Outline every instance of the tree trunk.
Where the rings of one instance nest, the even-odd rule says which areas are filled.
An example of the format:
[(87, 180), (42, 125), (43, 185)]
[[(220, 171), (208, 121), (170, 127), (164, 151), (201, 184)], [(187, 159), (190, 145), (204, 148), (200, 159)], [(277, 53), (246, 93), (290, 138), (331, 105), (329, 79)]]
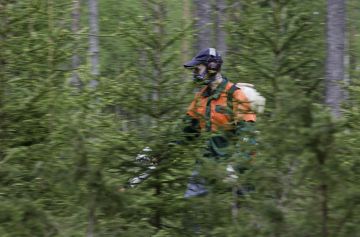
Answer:
[[(348, 21), (347, 30), (347, 43), (348, 47), (346, 51), (347, 53), (348, 51), (348, 67), (345, 68), (348, 72), (348, 80), (346, 81), (347, 85), (351, 85), (352, 81), (358, 74), (356, 73), (357, 69), (358, 59), (358, 54), (357, 49), (359, 42), (358, 44), (357, 36), (359, 32), (358, 20), (360, 19), (360, 5), (358, 0), (350, 0), (348, 5), (350, 6), (349, 11), (347, 14)], [(349, 97), (345, 97), (346, 100)], [(347, 92), (348, 96), (349, 92)]]
[[(187, 34), (185, 34), (182, 40), (182, 61), (185, 62), (190, 59), (189, 58), (190, 53), (189, 50), (189, 41), (190, 43), (189, 35)], [(186, 26), (187, 27), (190, 22), (191, 17), (190, 12), (190, 5), (189, 0), (183, 0), (183, 19), (184, 29), (183, 29), (184, 31)]]
[(336, 118), (339, 118), (341, 115), (341, 105), (344, 100), (344, 91), (342, 88), (342, 84), (340, 84), (344, 82), (344, 60), (345, 38), (345, 0), (328, 0), (327, 7), (327, 49), (326, 72), (326, 88), (325, 103), (330, 107), (332, 115)]
[(197, 31), (197, 35), (195, 45), (195, 50), (198, 51), (202, 50), (202, 49), (211, 47), (212, 41), (211, 43), (212, 35), (212, 31), (210, 26), (211, 22), (211, 3), (207, 0), (194, 0), (196, 9), (195, 11), (196, 23), (195, 27)]
[(86, 233), (86, 237), (94, 237), (95, 221), (95, 204), (93, 203), (91, 203), (89, 208), (88, 219), (88, 224)]
[[(90, 27), (89, 44), (89, 52), (91, 64), (91, 74), (96, 78), (99, 74), (99, 41), (98, 36), (99, 32), (98, 19), (98, 0), (89, 0), (89, 23)], [(95, 79), (91, 81), (90, 86), (95, 87), (96, 87), (97, 83)]]
[(224, 29), (224, 23), (226, 20), (226, 13), (225, 15), (226, 4), (225, 0), (216, 0), (216, 11), (215, 32), (216, 47), (219, 52), (224, 56), (226, 53), (227, 48), (226, 39), (226, 33)]
[(327, 184), (323, 183), (325, 182), (323, 180), (322, 183), (320, 186), (321, 203), (322, 221), (322, 237), (328, 237), (328, 218), (328, 188)]
[(74, 53), (72, 57), (72, 75), (71, 84), (79, 88), (82, 85), (78, 76), (77, 70), (80, 64), (80, 56), (79, 58), (77, 47), (78, 49), (78, 34), (80, 27), (80, 0), (73, 0), (72, 19), (72, 33), (73, 33), (75, 37), (74, 48)]
[[(241, 19), (243, 12), (242, 4), (241, 6), (242, 1), (234, 0), (231, 1), (227, 3), (229, 4), (227, 11), (226, 9), (227, 19), (227, 20), (231, 25), (233, 31), (235, 25), (241, 24)], [(227, 45), (227, 49), (225, 49), (229, 52), (235, 52), (240, 55), (243, 53), (243, 52), (239, 46), (243, 44), (244, 39), (237, 34), (231, 34), (231, 37), (229, 38), (229, 42)], [(224, 64), (224, 68), (232, 68), (238, 66), (238, 61), (236, 60), (232, 60), (230, 57), (234, 57), (235, 56), (229, 55), (229, 57), (226, 57), (226, 60)]]

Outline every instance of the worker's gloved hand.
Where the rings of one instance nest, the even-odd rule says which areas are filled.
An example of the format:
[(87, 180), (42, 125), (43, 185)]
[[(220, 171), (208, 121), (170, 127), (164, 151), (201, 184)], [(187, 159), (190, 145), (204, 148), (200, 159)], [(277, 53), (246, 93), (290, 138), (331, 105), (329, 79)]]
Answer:
[(188, 115), (186, 115), (183, 119), (183, 126), (184, 124), (183, 131), (184, 136), (185, 140), (181, 142), (184, 143), (192, 141), (198, 137), (200, 136), (200, 124), (199, 120), (193, 118)]

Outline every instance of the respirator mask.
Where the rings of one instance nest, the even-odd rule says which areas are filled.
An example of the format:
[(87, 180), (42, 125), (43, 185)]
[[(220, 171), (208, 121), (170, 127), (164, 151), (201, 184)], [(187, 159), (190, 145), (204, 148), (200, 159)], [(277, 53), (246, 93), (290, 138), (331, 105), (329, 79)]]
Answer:
[(207, 85), (214, 81), (216, 79), (216, 75), (219, 71), (220, 69), (220, 65), (216, 62), (209, 62), (206, 66), (206, 68), (194, 67), (192, 71), (193, 71), (193, 79), (194, 83), (202, 85)]

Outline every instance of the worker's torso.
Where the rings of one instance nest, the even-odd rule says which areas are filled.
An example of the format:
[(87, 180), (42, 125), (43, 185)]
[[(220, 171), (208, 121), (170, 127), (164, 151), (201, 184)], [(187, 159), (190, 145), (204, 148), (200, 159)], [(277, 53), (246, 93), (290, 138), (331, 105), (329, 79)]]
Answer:
[(209, 88), (205, 88), (198, 93), (194, 100), (191, 104), (187, 114), (199, 120), (201, 129), (207, 131), (230, 130), (232, 129), (232, 104), (229, 100), (228, 95), (229, 90), (234, 84), (225, 80), (219, 87), (218, 89), (212, 92)]

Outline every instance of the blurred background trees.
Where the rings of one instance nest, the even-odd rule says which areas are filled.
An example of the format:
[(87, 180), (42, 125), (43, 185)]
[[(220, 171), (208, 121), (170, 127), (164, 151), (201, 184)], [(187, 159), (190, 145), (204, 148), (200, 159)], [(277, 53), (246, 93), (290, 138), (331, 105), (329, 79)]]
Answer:
[[(194, 233), (196, 228), (186, 223), (198, 206), (207, 211), (200, 214), (203, 220), (202, 230), (209, 236), (334, 236), (343, 237), (356, 236), (359, 231), (359, 206), (360, 198), (359, 179), (360, 98), (359, 76), (360, 28), (359, 1), (347, 0), (310, 1), (280, 0), (193, 0), (174, 1), (154, 0), (134, 1), (128, 0), (82, 1), (26, 0), (22, 1), (2, 0), (0, 7), (0, 236), (200, 236)], [(251, 82), (267, 99), (266, 112), (258, 117), (257, 127), (259, 131), (256, 161), (250, 170), (240, 175), (239, 184), (252, 183), (256, 190), (240, 200), (240, 208), (237, 216), (231, 215), (232, 194), (220, 187), (210, 195), (198, 200), (184, 200), (183, 196), (188, 177), (194, 167), (195, 159), (201, 157), (203, 140), (186, 146), (177, 146), (172, 143), (181, 139), (181, 119), (195, 92), (189, 75), (182, 67), (183, 62), (191, 58), (199, 50), (208, 47), (215, 47), (224, 54), (224, 73), (232, 82)], [(133, 160), (146, 146), (151, 148), (150, 155), (160, 163), (148, 179), (133, 189), (127, 186), (128, 180), (146, 169)], [(208, 167), (207, 174), (212, 177), (224, 177), (226, 164), (221, 163)], [(341, 96), (336, 96), (330, 91), (340, 92)]]

